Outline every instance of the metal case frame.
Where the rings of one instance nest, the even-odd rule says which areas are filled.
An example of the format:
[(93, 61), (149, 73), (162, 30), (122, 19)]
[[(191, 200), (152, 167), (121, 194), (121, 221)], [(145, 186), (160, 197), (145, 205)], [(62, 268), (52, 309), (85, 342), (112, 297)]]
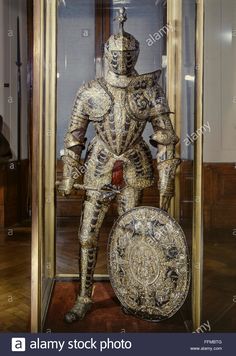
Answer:
[[(37, 332), (42, 331), (43, 324), (56, 276), (55, 271), (55, 194), (56, 148), (55, 144), (56, 134), (56, 56), (57, 50), (56, 46), (57, 40), (57, 0), (44, 0), (40, 1), (34, 0), (33, 86), (33, 145), (32, 178), (33, 183), (32, 196), (32, 271), (31, 304), (31, 332)], [(192, 281), (192, 310), (193, 328), (197, 329), (201, 324), (202, 294), (202, 267), (203, 263), (202, 252), (203, 247), (202, 230), (203, 223), (202, 216), (202, 136), (195, 142), (194, 169), (194, 201), (193, 218)], [(181, 97), (182, 35), (181, 25), (182, 19), (182, 0), (167, 0), (167, 23), (174, 26), (175, 31), (169, 31), (167, 38), (168, 73), (167, 78), (167, 95), (170, 105), (176, 114), (175, 124), (177, 134), (180, 134), (181, 122)], [(196, 5), (196, 74), (195, 79), (196, 87), (195, 130), (202, 126), (203, 120), (202, 114), (203, 104), (203, 48), (204, 0), (197, 0)], [(172, 213), (178, 220), (179, 212), (179, 179), (177, 176), (175, 200), (172, 205)]]

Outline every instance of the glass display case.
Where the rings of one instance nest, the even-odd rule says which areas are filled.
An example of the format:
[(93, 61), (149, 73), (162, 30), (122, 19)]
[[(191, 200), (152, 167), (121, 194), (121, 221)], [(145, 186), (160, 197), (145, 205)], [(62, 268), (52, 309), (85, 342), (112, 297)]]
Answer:
[[(144, 1), (73, 0), (49, 1), (35, 2), (34, 67), (34, 142), (33, 173), (35, 185), (33, 193), (32, 308), (32, 331), (81, 331), (119, 332), (124, 329), (128, 332), (141, 331), (157, 332), (172, 331), (188, 332), (194, 330), (201, 324), (202, 266), (202, 179), (202, 142), (200, 137), (195, 143), (189, 142), (192, 132), (202, 126), (203, 44), (203, 1), (174, 0)], [(126, 10), (128, 18), (124, 29), (138, 40), (141, 49), (136, 66), (136, 76), (162, 69), (159, 81), (169, 103), (169, 116), (175, 132), (180, 139), (175, 149), (176, 157), (180, 157), (182, 162), (175, 175), (175, 194), (168, 212), (181, 226), (185, 234), (188, 248), (192, 253), (190, 260), (192, 267), (192, 282), (187, 298), (176, 314), (164, 322), (154, 323), (138, 319), (122, 312), (109, 281), (110, 272), (107, 260), (107, 241), (113, 225), (118, 217), (116, 200), (111, 202), (100, 231), (98, 243), (99, 249), (94, 277), (95, 281), (94, 296), (96, 303), (84, 320), (69, 325), (64, 322), (64, 315), (72, 306), (78, 292), (80, 279), (79, 272), (80, 255), (79, 250), (78, 231), (85, 194), (84, 189), (74, 189), (70, 195), (58, 195), (58, 186), (64, 177), (63, 158), (66, 148), (64, 139), (67, 132), (72, 110), (78, 90), (89, 82), (105, 77), (109, 71), (108, 63), (104, 59), (104, 47), (110, 36), (117, 33), (119, 26), (119, 10), (121, 15), (123, 6)], [(157, 208), (161, 204), (157, 187), (158, 175), (156, 160), (157, 149), (149, 144), (155, 179), (154, 184), (144, 189), (142, 199), (139, 205)], [(96, 133), (92, 123), (87, 127), (85, 148), (82, 152), (80, 165), (84, 167), (88, 148)], [(144, 141), (149, 143), (149, 138), (153, 133), (153, 126), (148, 121), (143, 134)], [(83, 185), (84, 171), (80, 170), (76, 178), (77, 187)], [(107, 99), (105, 95), (101, 104), (105, 105)], [(87, 105), (91, 108), (91, 102)]]

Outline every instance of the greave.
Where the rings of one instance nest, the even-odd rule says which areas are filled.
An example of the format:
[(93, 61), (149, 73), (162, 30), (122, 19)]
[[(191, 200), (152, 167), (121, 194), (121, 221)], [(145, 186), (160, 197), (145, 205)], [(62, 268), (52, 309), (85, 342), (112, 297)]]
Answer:
[(81, 297), (88, 296), (89, 298), (92, 296), (93, 276), (97, 258), (97, 252), (98, 248), (96, 247), (87, 248), (85, 247), (81, 247), (80, 254), (80, 295)]
[(81, 230), (79, 234), (80, 242), (80, 260), (79, 264), (80, 270), (80, 291), (75, 303), (73, 307), (65, 316), (65, 322), (71, 323), (77, 320), (82, 320), (88, 311), (91, 307), (92, 303), (92, 298), (93, 278), (97, 257), (97, 251), (98, 249), (97, 244), (98, 236), (101, 226), (103, 220), (108, 207), (101, 199), (90, 200), (92, 201), (85, 201), (83, 213), (82, 218)]

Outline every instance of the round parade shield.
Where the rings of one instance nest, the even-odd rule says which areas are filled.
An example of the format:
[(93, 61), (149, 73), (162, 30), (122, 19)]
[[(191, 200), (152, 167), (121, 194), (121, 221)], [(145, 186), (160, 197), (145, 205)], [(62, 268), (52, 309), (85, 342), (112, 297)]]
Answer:
[(111, 283), (115, 293), (120, 302), (127, 312), (145, 320), (157, 322), (169, 318), (175, 314), (183, 304), (188, 293), (190, 280), (189, 259), (187, 244), (184, 233), (178, 223), (164, 211), (160, 209), (152, 207), (138, 207), (130, 210), (123, 214), (114, 224), (109, 237), (108, 258), (108, 265)]

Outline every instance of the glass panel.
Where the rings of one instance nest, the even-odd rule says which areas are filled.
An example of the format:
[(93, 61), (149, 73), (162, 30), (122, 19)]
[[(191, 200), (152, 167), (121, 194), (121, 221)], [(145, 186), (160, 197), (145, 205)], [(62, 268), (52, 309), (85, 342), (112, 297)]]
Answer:
[[(60, 157), (68, 147), (75, 147), (68, 159), (77, 159), (80, 152), (76, 149), (81, 138), (80, 134), (67, 136), (65, 147), (63, 140), (66, 134), (76, 93), (81, 86), (91, 80), (106, 75), (108, 69), (102, 59), (104, 44), (111, 34), (117, 32), (117, 22), (113, 21), (122, 5), (127, 7), (128, 19), (125, 29), (138, 39), (140, 43), (140, 55), (136, 68), (139, 74), (150, 72), (163, 67), (160, 83), (165, 91), (166, 85), (166, 39), (168, 31), (166, 1), (144, 1), (139, 0), (119, 1), (86, 1), (64, 0), (59, 2), (58, 10), (57, 69), (57, 181), (61, 181), (63, 172), (63, 165)], [(87, 229), (92, 237), (97, 233), (101, 216), (100, 202), (95, 205), (91, 194), (92, 207), (94, 211), (93, 219), (88, 218), (88, 214), (81, 214), (84, 197), (84, 190), (73, 190), (69, 197), (57, 196), (56, 258), (56, 273), (61, 277), (78, 276), (78, 229), (80, 217), (87, 223), (79, 233), (79, 236), (87, 235)], [(107, 240), (113, 224), (117, 217), (117, 201), (110, 204), (104, 221), (100, 230), (98, 261), (95, 270), (95, 274), (107, 275)], [(191, 317), (188, 308), (189, 300), (185, 307), (167, 323), (150, 323), (146, 326), (141, 326), (142, 331), (166, 330), (185, 331), (189, 326)], [(155, 171), (155, 185), (144, 189), (142, 205), (159, 206), (158, 199), (156, 157), (157, 150), (149, 145), (149, 138), (154, 130), (148, 122), (143, 135), (151, 150), (153, 166)], [(184, 67), (185, 79), (191, 76), (194, 65), (194, 20), (184, 27), (185, 38), (184, 43), (184, 53), (190, 53), (189, 61)], [(193, 126), (193, 88), (192, 83), (190, 87), (184, 86), (189, 98), (185, 104), (189, 107), (183, 114), (184, 128), (180, 136), (182, 147), (186, 134)], [(191, 240), (191, 214), (188, 210), (191, 206), (191, 183), (187, 192), (183, 192), (183, 206), (184, 212), (181, 217), (181, 222), (186, 229), (186, 233), (189, 244)], [(92, 124), (90, 122), (86, 133), (87, 141), (82, 156), (81, 167), (77, 169), (76, 180), (83, 185), (83, 174), (88, 169), (84, 162), (89, 143), (92, 148), (91, 142), (95, 134)], [(56, 314), (57, 305), (51, 302), (47, 327), (56, 331), (65, 330), (59, 319), (57, 325), (51, 325), (50, 316)], [(94, 240), (82, 240), (84, 249), (90, 249), (88, 260), (94, 252)], [(194, 12), (189, 4), (185, 4), (183, 10), (185, 15), (184, 26), (189, 15), (194, 16)], [(92, 109), (95, 101), (99, 110), (101, 104), (96, 101), (95, 91), (91, 100), (87, 100), (86, 108)], [(117, 137), (113, 139), (110, 120), (109, 127), (105, 127), (101, 134), (107, 135), (115, 141)], [(121, 170), (117, 159), (117, 176), (114, 163), (112, 167), (112, 174), (118, 180)], [(75, 119), (84, 123), (84, 112), (82, 107)], [(186, 187), (186, 170), (181, 171), (182, 186)], [(183, 159), (192, 159), (191, 152), (186, 154), (183, 149), (181, 153)], [(102, 156), (95, 162), (98, 173), (103, 168), (103, 164), (98, 165), (98, 161), (103, 161)], [(126, 198), (120, 203), (120, 210), (130, 200)], [(90, 115), (91, 119), (99, 121), (104, 115), (99, 116)], [(71, 295), (71, 287), (68, 283), (64, 291)], [(57, 283), (54, 293), (61, 292)], [(112, 80), (120, 79), (119, 75), (113, 75)], [(114, 331), (120, 330), (118, 324), (114, 326)], [(94, 191), (91, 184), (86, 190)], [(78, 327), (83, 329), (85, 324), (80, 323)], [(93, 123), (99, 132), (99, 125)], [(113, 299), (108, 295), (105, 299)], [(168, 151), (165, 155), (173, 153)], [(105, 96), (103, 104), (107, 100)], [(117, 153), (116, 157), (122, 156)], [(63, 305), (64, 309), (69, 306)], [(114, 60), (114, 69), (116, 64)]]
[[(95, 0), (85, 0), (83, 1), (67, 0), (61, 2), (58, 8), (58, 38), (57, 45), (58, 49), (57, 64), (57, 158), (58, 162), (57, 167), (57, 174), (59, 179), (61, 178), (62, 166), (60, 159), (60, 152), (64, 147), (64, 138), (67, 130), (75, 96), (79, 88), (85, 83), (95, 78)], [(58, 197), (57, 204), (57, 233), (56, 272), (62, 274), (78, 273), (78, 242), (77, 233), (82, 205), (83, 191), (74, 191), (70, 198), (66, 198)], [(86, 132), (87, 142), (90, 142), (94, 135), (94, 131), (91, 124)], [(82, 159), (84, 159), (86, 149), (82, 154)]]
[[(151, 0), (144, 2), (140, 0), (123, 2), (115, 1), (109, 6), (107, 1), (100, 2), (95, 0), (83, 1), (66, 0), (60, 2), (58, 9), (58, 55), (57, 64), (58, 68), (57, 79), (57, 176), (59, 181), (62, 176), (62, 163), (60, 158), (64, 145), (63, 140), (67, 130), (73, 104), (76, 93), (83, 84), (104, 74), (103, 63), (101, 59), (105, 42), (111, 34), (117, 32), (117, 21), (113, 21), (117, 16), (117, 12), (122, 6), (126, 6), (128, 14), (128, 20), (125, 26), (126, 31), (132, 34), (140, 43), (140, 55), (136, 67), (139, 74), (151, 72), (162, 67), (163, 56), (166, 52), (166, 36), (168, 28), (163, 27), (166, 20), (166, 8), (161, 1), (156, 3)], [(57, 209), (56, 270), (57, 274), (78, 274), (78, 229), (84, 195), (84, 191), (73, 191), (69, 198), (57, 197)], [(101, 229), (99, 244), (100, 248), (95, 272), (99, 274), (107, 274), (106, 259), (106, 249), (107, 239), (113, 223), (117, 216), (117, 209), (116, 204), (112, 203)], [(157, 206), (157, 192), (153, 193), (149, 188), (143, 200), (146, 205)], [(95, 132), (91, 123), (86, 132), (87, 142), (86, 147), (82, 154), (83, 161), (89, 144), (94, 136)], [(143, 135), (146, 141), (149, 142), (149, 136), (154, 132), (149, 122)], [(165, 89), (165, 67), (160, 81)], [(156, 149), (150, 146), (154, 160), (156, 153)], [(83, 168), (79, 176), (79, 180), (82, 184), (83, 175)]]
[(192, 138), (191, 136), (194, 131), (194, 99), (195, 61), (195, 0), (184, 0), (183, 3), (183, 52), (182, 79), (182, 93), (183, 91), (182, 100), (182, 111), (183, 119), (181, 127), (182, 144), (181, 147), (181, 159), (186, 160), (193, 161), (193, 149)]
[(218, 1), (206, 0), (205, 5), (205, 45), (204, 50), (205, 56), (204, 81), (204, 125), (203, 129), (204, 139), (204, 263), (205, 270), (204, 275), (203, 322), (209, 321), (211, 332), (235, 332), (236, 322), (235, 315), (236, 303), (236, 287), (235, 252), (236, 234), (235, 205), (236, 197), (235, 182), (236, 132), (235, 128), (236, 102), (236, 75), (235, 71), (236, 49), (235, 33), (236, 23), (236, 4), (234, 0)]
[[(181, 130), (180, 145), (182, 162), (180, 168), (180, 223), (185, 233), (189, 249), (191, 256), (192, 238), (193, 201), (193, 163), (194, 141), (192, 137), (194, 130), (195, 92), (195, 15), (195, 0), (183, 0), (182, 5), (182, 34), (183, 38), (182, 47), (182, 103), (181, 112), (182, 116), (181, 121)], [(191, 288), (188, 297), (188, 298), (182, 310), (183, 316), (187, 330), (191, 332)]]
[[(63, 140), (68, 127), (68, 119), (70, 116), (74, 100), (76, 93), (83, 83), (90, 81), (95, 78), (95, 0), (86, 0), (82, 1), (66, 0), (58, 7), (58, 34), (57, 79), (58, 77), (57, 86), (58, 113), (57, 120), (57, 157), (60, 158), (60, 151), (64, 146)], [(90, 128), (87, 135), (89, 142), (93, 136), (93, 133)]]

